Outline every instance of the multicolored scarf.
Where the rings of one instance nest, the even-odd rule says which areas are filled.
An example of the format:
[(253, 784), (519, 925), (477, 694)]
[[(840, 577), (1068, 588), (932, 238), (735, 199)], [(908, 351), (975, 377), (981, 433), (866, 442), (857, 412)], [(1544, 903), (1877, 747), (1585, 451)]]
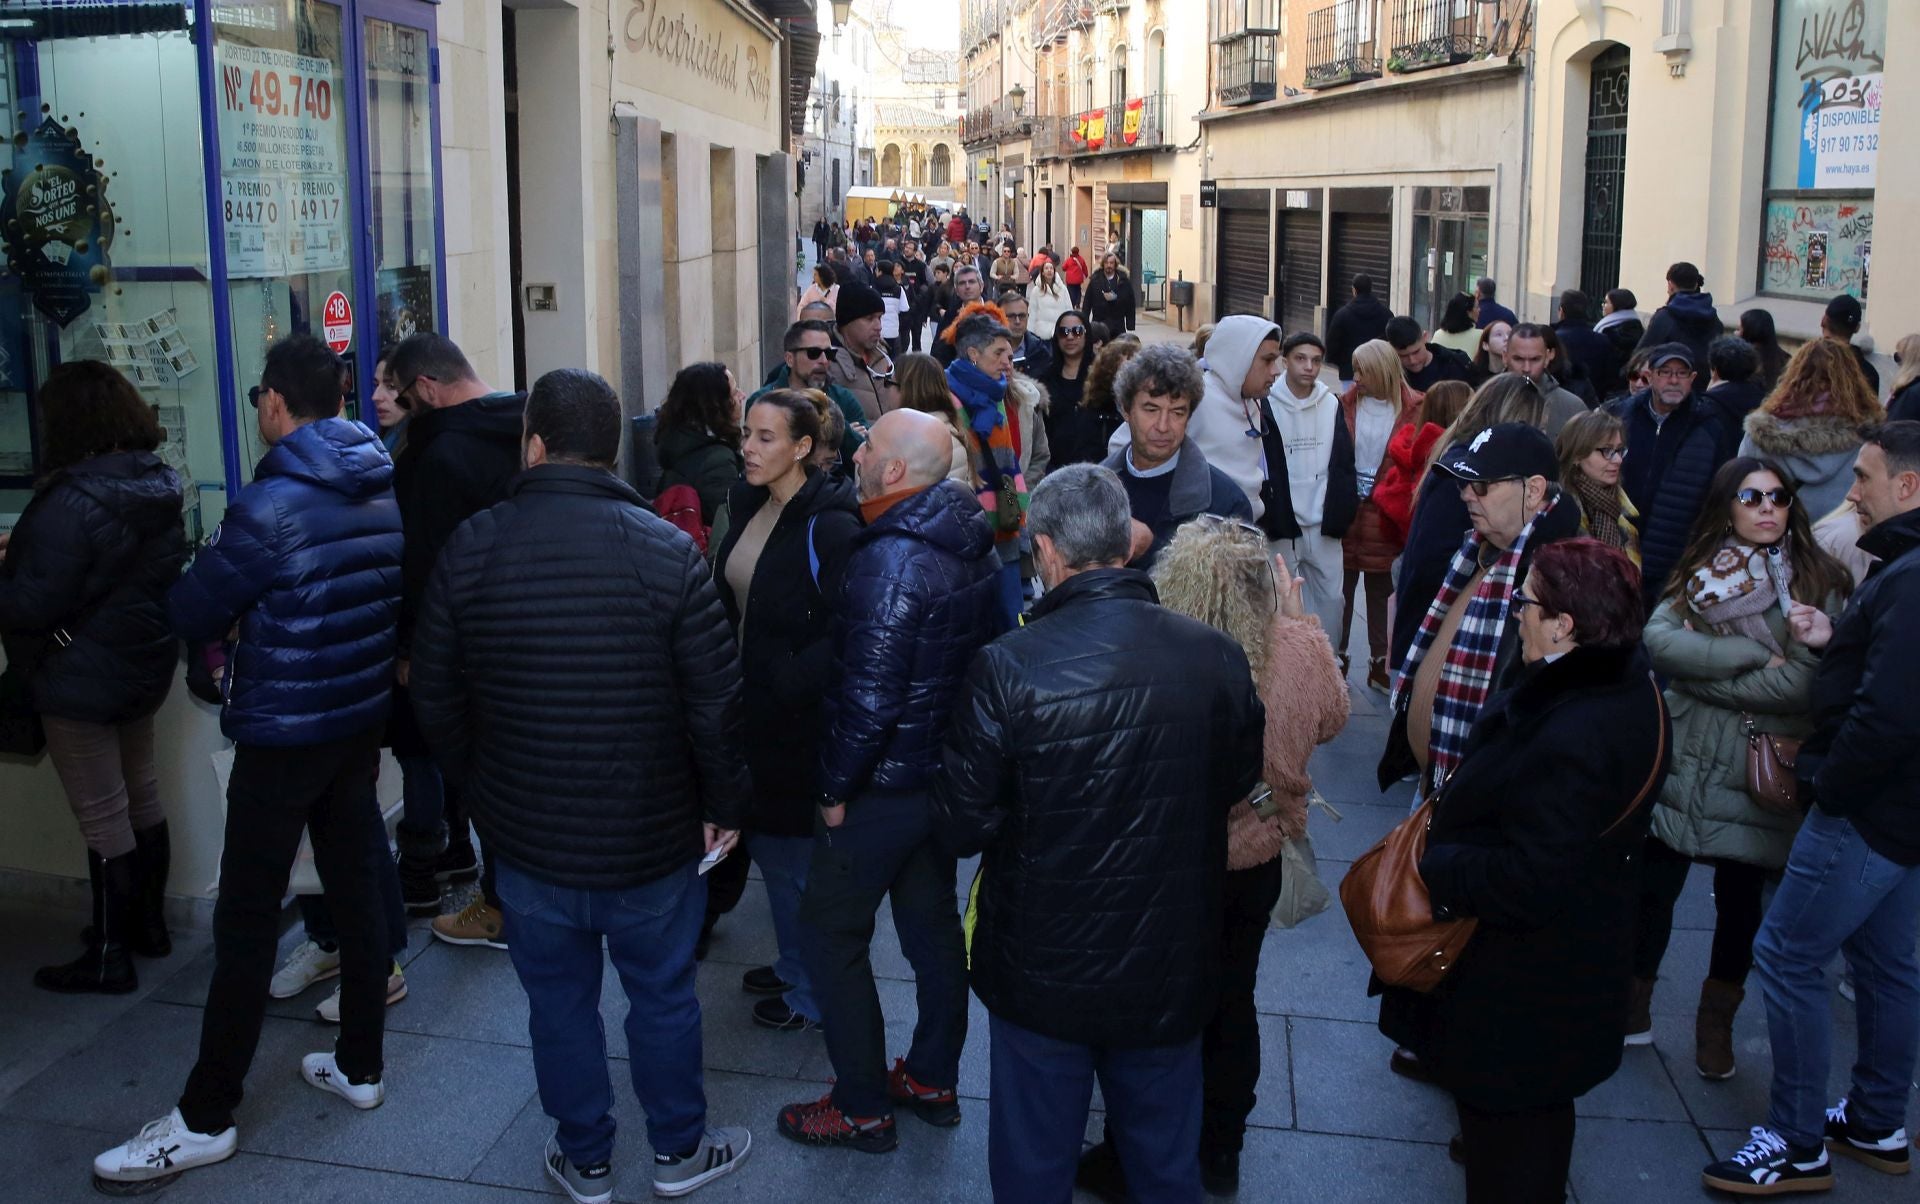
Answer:
[[(1523, 553), (1537, 524), (1557, 505), (1571, 504), (1560, 494), (1527, 524), (1513, 544), (1493, 561), (1474, 590), (1449, 648), (1435, 689), (1426, 794), (1437, 788), (1463, 757), (1467, 737), (1489, 696)], [(1395, 681), (1392, 702), (1397, 709), (1455, 603), (1479, 569), (1483, 547), (1490, 547), (1477, 530), (1472, 530), (1453, 560), (1443, 585), (1427, 611)]]
[(1729, 538), (1710, 560), (1691, 575), (1685, 588), (1688, 604), (1719, 633), (1744, 635), (1765, 646), (1773, 655), (1786, 655), (1766, 621), (1766, 613), (1778, 604), (1784, 612), (1789, 608), (1793, 575), (1786, 536), (1770, 549), (1762, 549)]
[(1623, 490), (1617, 484), (1609, 485), (1594, 480), (1581, 472), (1576, 472), (1572, 489), (1582, 509), (1582, 532), (1613, 548), (1623, 551), (1637, 567), (1641, 564), (1636, 520), (1639, 513)]
[(1016, 539), (1024, 523), (1029, 497), (1020, 467), (1017, 437), (1004, 404), (1008, 380), (992, 378), (965, 358), (958, 358), (947, 368), (947, 379), (951, 390), (964, 409), (969, 430), (974, 434), (980, 453), (978, 460), (982, 485), (977, 497), (993, 524), (997, 542), (1004, 543)]

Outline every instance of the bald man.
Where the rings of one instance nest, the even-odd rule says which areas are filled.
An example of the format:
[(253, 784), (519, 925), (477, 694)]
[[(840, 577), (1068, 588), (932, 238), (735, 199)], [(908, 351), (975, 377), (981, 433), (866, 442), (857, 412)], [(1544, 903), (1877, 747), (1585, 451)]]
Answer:
[[(895, 1147), (895, 1103), (940, 1126), (958, 1124), (957, 1079), (967, 1020), (965, 953), (956, 901), (955, 861), (932, 840), (930, 792), (953, 705), (971, 660), (999, 631), (994, 535), (979, 503), (966, 488), (948, 480), (951, 438), (947, 424), (927, 413), (898, 409), (881, 415), (854, 459), (866, 527), (854, 536), (840, 585), (833, 638), (841, 672), (827, 696), (828, 733), (820, 754), (821, 817), (801, 908), (804, 953), (837, 1082), (829, 1096), (787, 1106), (778, 1117), (780, 1133), (798, 1142), (882, 1152)], [(888, 1073), (884, 1025), (868, 956), (876, 909), (890, 895), (902, 950), (915, 970), (918, 1017), (905, 1060)]]

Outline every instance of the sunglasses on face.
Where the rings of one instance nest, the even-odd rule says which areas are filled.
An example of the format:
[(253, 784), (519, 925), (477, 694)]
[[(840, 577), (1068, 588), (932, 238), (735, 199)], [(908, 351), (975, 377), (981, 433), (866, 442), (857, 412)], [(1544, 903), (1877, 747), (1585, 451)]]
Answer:
[(1476, 498), (1486, 498), (1496, 485), (1507, 481), (1516, 480), (1520, 478), (1503, 478), (1495, 480), (1481, 480), (1466, 482), (1465, 486)]
[(1622, 461), (1627, 453), (1627, 448), (1623, 446), (1613, 446), (1609, 447), (1595, 447), (1594, 452), (1610, 462)]
[(258, 410), (261, 397), (270, 391), (265, 385), (256, 385), (249, 388), (248, 393), (248, 400), (251, 407)]
[(1749, 509), (1756, 509), (1764, 502), (1771, 502), (1776, 508), (1783, 509), (1790, 507), (1794, 500), (1793, 494), (1784, 488), (1776, 488), (1765, 491), (1753, 488), (1744, 488), (1735, 493), (1735, 500), (1742, 506)]
[(1057, 328), (1057, 334), (1061, 337), (1080, 337), (1085, 335), (1085, 328), (1080, 326), (1063, 326)]
[(798, 355), (810, 360), (818, 360), (827, 356), (831, 353), (832, 347), (801, 347), (792, 349), (791, 354)]

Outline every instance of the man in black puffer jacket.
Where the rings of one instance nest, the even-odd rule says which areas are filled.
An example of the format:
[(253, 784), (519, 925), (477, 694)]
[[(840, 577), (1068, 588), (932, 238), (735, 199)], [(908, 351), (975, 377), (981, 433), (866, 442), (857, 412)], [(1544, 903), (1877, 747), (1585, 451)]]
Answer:
[(942, 838), (961, 854), (983, 853), (971, 962), (973, 989), (991, 1013), (993, 1061), (989, 1163), (995, 1198), (1053, 1200), (1071, 1195), (1096, 1071), (1133, 1197), (1157, 1202), (1200, 1198), (1201, 1032), (1214, 1007), (1229, 808), (1252, 789), (1260, 772), (1264, 715), (1244, 652), (1220, 631), (1161, 608), (1149, 577), (1126, 567), (1130, 530), (1128, 495), (1108, 468), (1077, 464), (1050, 475), (1034, 492), (1030, 517), (1045, 594), (1025, 627), (994, 642), (975, 662), (950, 733), (935, 796)]
[(1667, 343), (1655, 349), (1647, 367), (1656, 374), (1652, 388), (1619, 400), (1607, 408), (1626, 425), (1628, 453), (1621, 483), (1641, 515), (1643, 598), (1651, 612), (1685, 547), (1712, 475), (1735, 452), (1739, 430), (1714, 401), (1694, 389), (1696, 363), (1683, 343)]
[(514, 964), (529, 998), (533, 1050), (544, 1108), (558, 1123), (559, 1176), (580, 1175), (603, 1184), (614, 1134), (598, 1005), (602, 939), (629, 993), (633, 1066), (655, 1153), (655, 1186), (679, 1194), (732, 1167), (751, 1145), (744, 1129), (708, 1129), (700, 1078), (700, 1011), (694, 991), (694, 947), (705, 911), (702, 853), (729, 852), (746, 817), (750, 790), (743, 756), (738, 657), (709, 569), (690, 538), (649, 511), (637, 493), (612, 473), (620, 436), (620, 404), (607, 382), (587, 371), (562, 369), (539, 378), (526, 404), (525, 470), (507, 500), (469, 519), (448, 539), (429, 585), (414, 642), (413, 697), (421, 725), (449, 781), (465, 789), (497, 872)]
[[(933, 842), (929, 792), (938, 775), (940, 749), (967, 666), (999, 629), (998, 558), (989, 521), (969, 490), (945, 479), (951, 466), (951, 427), (931, 414), (899, 409), (882, 415), (855, 459), (866, 527), (853, 537), (837, 601), (834, 646), (839, 681), (826, 694), (827, 729), (821, 755), (821, 814), (801, 908), (805, 957), (837, 1082), (827, 1097), (784, 1107), (778, 1121), (781, 1134), (804, 1143), (885, 1152), (897, 1144), (890, 1098), (938, 1125), (958, 1124), (957, 1079), (967, 1020), (965, 953), (955, 898), (956, 862)], [(902, 951), (915, 970), (918, 1014), (911, 1048), (889, 1076), (885, 1064), (885, 1030), (868, 955), (876, 909), (890, 895)]]

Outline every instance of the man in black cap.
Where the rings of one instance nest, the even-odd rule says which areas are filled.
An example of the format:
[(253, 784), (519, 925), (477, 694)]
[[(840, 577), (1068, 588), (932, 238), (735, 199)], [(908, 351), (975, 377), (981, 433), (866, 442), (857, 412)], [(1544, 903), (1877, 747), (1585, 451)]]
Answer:
[(1821, 319), (1821, 328), (1824, 335), (1847, 345), (1853, 353), (1875, 396), (1879, 396), (1880, 384), (1879, 374), (1866, 354), (1851, 342), (1862, 326), (1863, 312), (1859, 299), (1844, 293), (1831, 298)]
[(1676, 342), (1655, 346), (1647, 365), (1654, 377), (1651, 387), (1614, 402), (1609, 408), (1626, 426), (1628, 452), (1621, 483), (1641, 515), (1642, 592), (1650, 610), (1666, 584), (1668, 575), (1681, 556), (1711, 477), (1738, 447), (1739, 427), (1716, 403), (1695, 390), (1697, 363), (1688, 345)]
[[(1519, 617), (1511, 601), (1540, 545), (1579, 535), (1581, 517), (1577, 503), (1560, 492), (1555, 448), (1544, 432), (1527, 423), (1504, 423), (1479, 433), (1471, 442), (1454, 445), (1434, 462), (1434, 471), (1454, 477), (1473, 524), (1433, 599), (1402, 599), (1402, 605), (1421, 606), (1426, 614), (1394, 682), (1389, 738), (1379, 772), (1382, 789), (1416, 769), (1421, 772), (1421, 794), (1429, 793), (1461, 759), (1467, 733), (1487, 699), (1506, 685), (1519, 665)], [(1413, 1060), (1403, 1047), (1395, 1060)], [(1387, 1029), (1404, 1046), (1408, 1038)]]
[(869, 427), (882, 413), (897, 408), (898, 402), (893, 380), (893, 364), (881, 337), (884, 303), (877, 290), (855, 281), (841, 286), (836, 303), (836, 320), (840, 343), (828, 363), (829, 379), (853, 395), (859, 402)]

